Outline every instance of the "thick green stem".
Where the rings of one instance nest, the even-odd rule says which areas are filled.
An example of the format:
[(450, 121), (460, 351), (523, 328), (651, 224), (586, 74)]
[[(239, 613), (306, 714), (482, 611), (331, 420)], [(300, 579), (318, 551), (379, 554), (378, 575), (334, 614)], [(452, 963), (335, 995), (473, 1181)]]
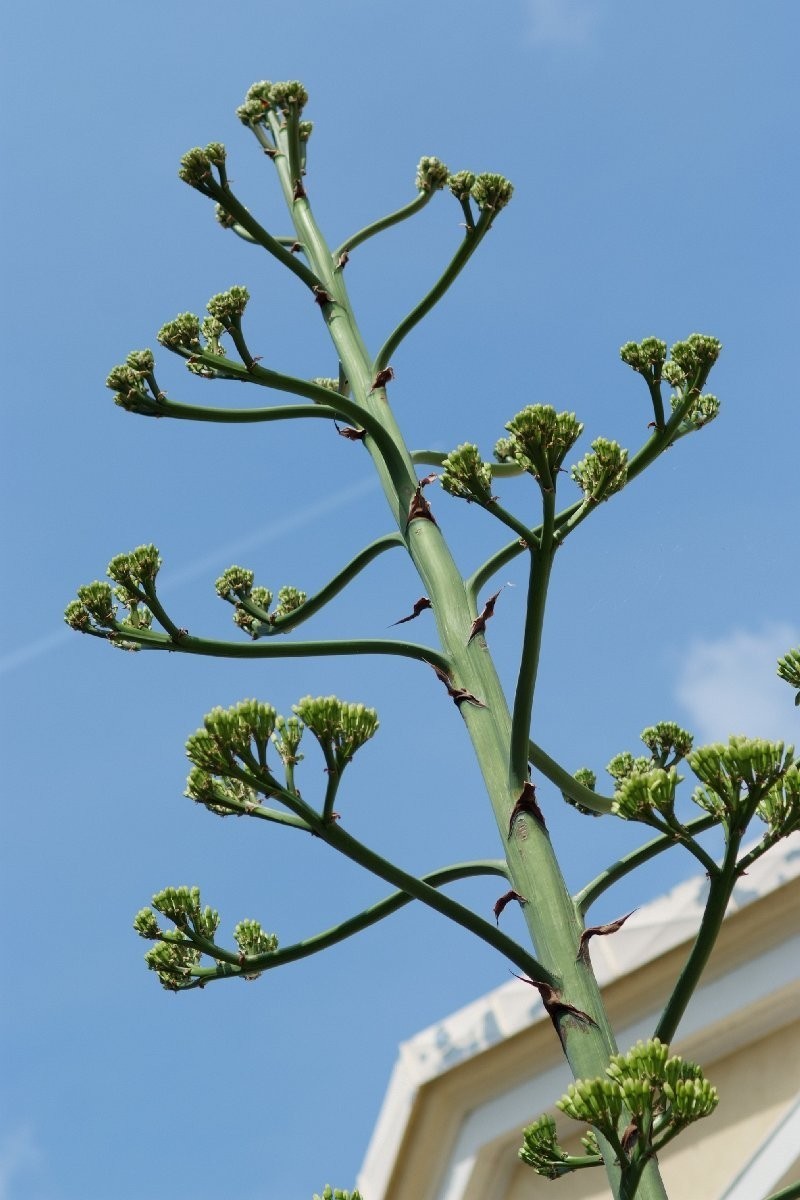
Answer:
[[(569, 895), (546, 830), (529, 812), (516, 812), (512, 828), (508, 828), (527, 777), (527, 730), (522, 746), (521, 769), (514, 770), (510, 761), (511, 719), (500, 681), (482, 638), (465, 645), (474, 614), (468, 591), (437, 525), (426, 519), (408, 520), (409, 507), (418, 486), (414, 468), (382, 389), (372, 390), (375, 368), (357, 329), (341, 274), (333, 276), (330, 253), (315, 223), (306, 199), (290, 204), (298, 235), (307, 249), (310, 261), (334, 299), (322, 312), (356, 399), (377, 416), (397, 447), (400, 462), (390, 464), (373, 454), (386, 497), (429, 597), (452, 680), (485, 703), (485, 709), (462, 702), (459, 710), (472, 740), (509, 863), (512, 886), (526, 901), (522, 910), (543, 968), (559, 982), (559, 995), (587, 1017), (556, 1016), (563, 1047), (576, 1078), (602, 1075), (616, 1046), (590, 966), (577, 959), (582, 923)], [(654, 1166), (645, 1173), (637, 1200), (663, 1200), (664, 1191)], [(619, 1171), (609, 1151), (605, 1164), (615, 1197), (619, 1195)], [(288, 184), (280, 157), (274, 160), (286, 195)], [(331, 844), (336, 845), (342, 830), (331, 834)]]

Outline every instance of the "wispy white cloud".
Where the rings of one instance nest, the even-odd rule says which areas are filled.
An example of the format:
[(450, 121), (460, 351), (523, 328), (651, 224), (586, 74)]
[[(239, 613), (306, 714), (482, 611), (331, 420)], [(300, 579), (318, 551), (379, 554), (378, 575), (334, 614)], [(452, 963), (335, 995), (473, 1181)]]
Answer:
[(16, 1185), (20, 1177), (39, 1167), (41, 1163), (41, 1153), (37, 1145), (31, 1127), (22, 1125), (3, 1136), (0, 1140), (0, 1200), (12, 1200), (18, 1193)]
[[(281, 519), (267, 524), (247, 535), (228, 542), (168, 573), (160, 592), (165, 595), (203, 576), (210, 570), (219, 570), (221, 562), (229, 556), (237, 555), (282, 538), (319, 520), (323, 521), (328, 514), (364, 496), (377, 488), (376, 479), (369, 477), (336, 492)], [(66, 643), (75, 635), (64, 626), (40, 638), (31, 641), (0, 657), (0, 675), (10, 671), (44, 655), (51, 653)]]
[(698, 742), (726, 741), (729, 735), (737, 733), (800, 744), (800, 717), (793, 703), (792, 690), (776, 675), (776, 660), (800, 641), (800, 630), (787, 623), (767, 625), (758, 631), (737, 630), (713, 640), (696, 640), (688, 646), (679, 669), (676, 696), (686, 709)]
[(596, 29), (602, 13), (603, 5), (601, 0), (527, 0), (528, 18), (528, 36), (531, 43), (538, 46), (548, 45), (575, 46), (587, 43)]

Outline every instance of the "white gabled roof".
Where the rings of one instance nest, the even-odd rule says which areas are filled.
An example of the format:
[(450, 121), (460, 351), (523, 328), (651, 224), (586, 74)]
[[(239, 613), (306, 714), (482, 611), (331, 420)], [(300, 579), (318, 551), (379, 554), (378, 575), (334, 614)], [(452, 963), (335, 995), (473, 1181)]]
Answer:
[[(402, 1043), (358, 1180), (358, 1188), (372, 1200), (382, 1200), (420, 1086), (542, 1019), (545, 1013), (537, 993), (510, 980)], [(592, 949), (593, 969), (602, 988), (690, 939), (699, 925), (708, 884), (705, 876), (693, 877), (635, 912), (613, 938), (595, 939)], [(793, 834), (756, 861), (736, 887), (726, 918), (800, 875), (800, 833)]]

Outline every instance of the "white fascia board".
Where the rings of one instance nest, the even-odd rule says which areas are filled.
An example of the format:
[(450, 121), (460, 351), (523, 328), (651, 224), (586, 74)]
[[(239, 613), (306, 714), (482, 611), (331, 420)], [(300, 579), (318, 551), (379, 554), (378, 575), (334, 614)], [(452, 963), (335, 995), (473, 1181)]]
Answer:
[(797, 1161), (800, 1154), (800, 1093), (797, 1098), (772, 1129), (757, 1151), (722, 1194), (718, 1200), (766, 1200), (784, 1175)]

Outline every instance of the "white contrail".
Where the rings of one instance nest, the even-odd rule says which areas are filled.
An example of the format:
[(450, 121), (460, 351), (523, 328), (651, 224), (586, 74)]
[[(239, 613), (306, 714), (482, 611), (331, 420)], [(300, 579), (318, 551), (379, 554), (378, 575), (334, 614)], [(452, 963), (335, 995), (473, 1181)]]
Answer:
[[(263, 544), (276, 541), (296, 530), (363, 496), (379, 486), (374, 478), (367, 478), (358, 483), (334, 493), (287, 516), (266, 525), (246, 536), (226, 543), (170, 573), (162, 591), (166, 594), (205, 575), (209, 569), (218, 569), (220, 561)], [(63, 627), (11, 651), (0, 658), (0, 674), (3, 674), (52, 651), (67, 643), (73, 632)]]

